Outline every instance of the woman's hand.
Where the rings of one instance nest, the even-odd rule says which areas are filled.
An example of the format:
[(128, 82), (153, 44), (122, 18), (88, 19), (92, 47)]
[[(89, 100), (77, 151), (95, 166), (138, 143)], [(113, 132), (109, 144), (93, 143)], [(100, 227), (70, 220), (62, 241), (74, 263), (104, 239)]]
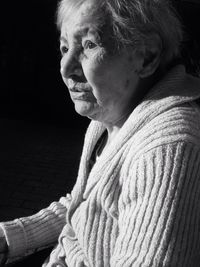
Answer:
[(0, 228), (0, 266), (4, 266), (4, 265), (6, 261), (6, 256), (8, 248), (7, 245), (6, 239), (3, 231), (1, 227)]

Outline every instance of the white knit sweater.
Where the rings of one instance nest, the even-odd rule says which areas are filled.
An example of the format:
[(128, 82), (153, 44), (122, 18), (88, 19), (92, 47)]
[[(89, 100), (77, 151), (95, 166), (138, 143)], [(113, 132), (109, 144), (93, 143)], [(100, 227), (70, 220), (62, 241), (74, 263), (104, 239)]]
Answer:
[[(200, 111), (194, 101), (200, 97), (200, 80), (185, 74), (183, 66), (177, 66), (160, 82), (156, 85), (140, 104), (136, 107), (115, 138), (99, 158), (89, 174), (88, 168), (90, 156), (97, 141), (105, 129), (99, 122), (91, 122), (86, 135), (77, 181), (72, 193), (72, 201), (68, 203), (59, 202), (53, 204), (48, 208), (33, 216), (2, 224), (9, 246), (9, 256), (14, 257), (24, 254), (26, 250), (53, 242), (63, 227), (59, 240), (59, 244), (53, 251), (49, 260), (44, 266), (51, 267), (57, 262), (59, 266), (78, 267), (123, 267), (200, 267)], [(69, 207), (66, 213), (67, 203)]]

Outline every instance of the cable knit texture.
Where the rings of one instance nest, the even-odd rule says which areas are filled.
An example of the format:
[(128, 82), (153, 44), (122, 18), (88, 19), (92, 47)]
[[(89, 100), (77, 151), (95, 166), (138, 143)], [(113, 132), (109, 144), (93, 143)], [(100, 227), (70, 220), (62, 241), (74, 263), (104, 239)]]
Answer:
[[(200, 97), (200, 83), (198, 79), (186, 74), (183, 66), (176, 66), (150, 92), (134, 110), (109, 146), (103, 152), (89, 174), (89, 159), (97, 141), (105, 129), (101, 123), (92, 121), (87, 131), (79, 169), (77, 181), (72, 192), (72, 200), (66, 215), (66, 223), (59, 237), (59, 242), (53, 251), (50, 257), (43, 266), (48, 267), (58, 266), (79, 267), (179, 267), (200, 267), (200, 112), (195, 100)], [(26, 240), (30, 247), (30, 241)], [(25, 218), (22, 223), (26, 222)]]

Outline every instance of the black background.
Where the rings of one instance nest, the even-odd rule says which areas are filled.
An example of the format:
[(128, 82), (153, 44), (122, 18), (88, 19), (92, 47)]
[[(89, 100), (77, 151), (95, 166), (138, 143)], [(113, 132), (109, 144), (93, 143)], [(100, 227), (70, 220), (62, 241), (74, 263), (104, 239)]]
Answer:
[(71, 124), (78, 123), (88, 123), (88, 119), (80, 118), (75, 112), (66, 87), (62, 81), (59, 71), (59, 62), (60, 58), (59, 49), (59, 33), (56, 28), (55, 17), (56, 1), (52, 0), (29, 0), (21, 1), (1, 1), (0, 8), (0, 117), (15, 119), (55, 121), (55, 122)]

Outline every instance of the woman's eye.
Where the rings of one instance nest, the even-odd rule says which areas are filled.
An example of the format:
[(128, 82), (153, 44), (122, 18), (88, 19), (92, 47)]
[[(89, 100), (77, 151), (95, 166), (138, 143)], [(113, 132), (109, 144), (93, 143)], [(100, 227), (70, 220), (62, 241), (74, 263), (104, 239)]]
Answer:
[(63, 48), (62, 46), (60, 50), (62, 55), (66, 54), (68, 52), (68, 48), (65, 46), (63, 46)]
[(91, 41), (86, 41), (84, 45), (84, 49), (92, 49), (96, 47), (97, 45)]

